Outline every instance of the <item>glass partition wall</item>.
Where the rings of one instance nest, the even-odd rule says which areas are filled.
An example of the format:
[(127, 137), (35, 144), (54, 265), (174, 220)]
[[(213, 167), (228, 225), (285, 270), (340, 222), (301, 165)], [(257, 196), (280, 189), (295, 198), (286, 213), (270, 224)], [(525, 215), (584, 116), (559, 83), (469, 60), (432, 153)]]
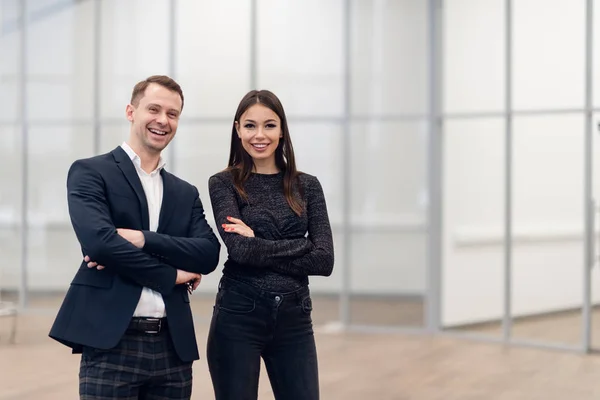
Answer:
[[(501, 342), (585, 351), (593, 347), (597, 274), (598, 176), (597, 113), (595, 56), (600, 52), (595, 1), (480, 0), (331, 0), (249, 0), (232, 3), (190, 0), (127, 1), (105, 0), (1, 0), (0, 5), (0, 150), (4, 168), (0, 168), (0, 231), (3, 262), (0, 266), (0, 294), (17, 301), (22, 309), (55, 311), (81, 259), (67, 212), (65, 186), (67, 168), (74, 160), (113, 150), (129, 135), (124, 110), (134, 83), (152, 74), (169, 74), (181, 83), (187, 99), (178, 134), (166, 153), (167, 169), (198, 186), (209, 222), (213, 224), (207, 185), (208, 177), (226, 166), (233, 114), (241, 97), (250, 89), (271, 89), (285, 105), (300, 170), (317, 176), (323, 185), (334, 235), (336, 260), (333, 276), (311, 278), (315, 326), (324, 332), (341, 330), (434, 332)], [(193, 304), (198, 323), (207, 322), (221, 269), (205, 277)], [(155, 25), (165, 28), (156, 36)]]

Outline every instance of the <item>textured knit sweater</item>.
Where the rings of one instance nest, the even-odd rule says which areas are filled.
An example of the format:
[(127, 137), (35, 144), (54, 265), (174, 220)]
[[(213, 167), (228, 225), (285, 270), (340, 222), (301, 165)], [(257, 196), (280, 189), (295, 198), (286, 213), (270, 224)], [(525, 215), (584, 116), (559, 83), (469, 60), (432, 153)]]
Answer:
[[(218, 231), (228, 251), (228, 258), (224, 266), (224, 275), (244, 282), (264, 290), (283, 293), (296, 290), (308, 285), (308, 275), (316, 275), (329, 276), (333, 270), (334, 256), (332, 234), (322, 187), (316, 177), (306, 174), (301, 174), (299, 180), (303, 193), (304, 211), (300, 216), (296, 215), (287, 202), (283, 190), (283, 173), (271, 174), (263, 174), (253, 173), (243, 185), (249, 200), (244, 200), (235, 189), (231, 172), (223, 171), (209, 178), (209, 192)], [(240, 219), (254, 231), (255, 237), (251, 238), (223, 230), (222, 224), (228, 224), (227, 216)]]

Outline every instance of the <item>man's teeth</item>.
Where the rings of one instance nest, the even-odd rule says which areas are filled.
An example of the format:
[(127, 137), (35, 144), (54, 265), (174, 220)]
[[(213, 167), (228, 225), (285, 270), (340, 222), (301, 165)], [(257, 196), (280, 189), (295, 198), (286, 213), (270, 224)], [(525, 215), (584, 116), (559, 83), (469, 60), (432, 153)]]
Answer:
[(166, 135), (167, 132), (163, 131), (161, 131), (153, 129), (149, 129), (151, 132), (159, 135)]

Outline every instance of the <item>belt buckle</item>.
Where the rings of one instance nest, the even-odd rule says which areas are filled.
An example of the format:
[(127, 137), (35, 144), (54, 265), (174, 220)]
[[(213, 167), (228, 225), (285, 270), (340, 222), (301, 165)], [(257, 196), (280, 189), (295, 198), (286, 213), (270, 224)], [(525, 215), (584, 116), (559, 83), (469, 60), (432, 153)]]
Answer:
[(158, 318), (149, 318), (145, 320), (150, 322), (157, 321), (158, 321), (158, 329), (156, 330), (152, 330), (144, 331), (145, 333), (150, 334), (155, 334), (160, 333), (162, 326), (162, 320)]

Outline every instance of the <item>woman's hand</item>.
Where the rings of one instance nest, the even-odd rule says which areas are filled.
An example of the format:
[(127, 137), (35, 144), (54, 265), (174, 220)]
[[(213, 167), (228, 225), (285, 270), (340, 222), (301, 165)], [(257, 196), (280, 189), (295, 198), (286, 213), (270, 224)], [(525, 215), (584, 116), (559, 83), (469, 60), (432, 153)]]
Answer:
[(255, 237), (252, 229), (245, 224), (242, 220), (235, 218), (231, 217), (227, 217), (227, 220), (231, 223), (227, 224), (222, 224), (224, 231), (230, 233), (236, 233), (243, 236), (248, 237)]

